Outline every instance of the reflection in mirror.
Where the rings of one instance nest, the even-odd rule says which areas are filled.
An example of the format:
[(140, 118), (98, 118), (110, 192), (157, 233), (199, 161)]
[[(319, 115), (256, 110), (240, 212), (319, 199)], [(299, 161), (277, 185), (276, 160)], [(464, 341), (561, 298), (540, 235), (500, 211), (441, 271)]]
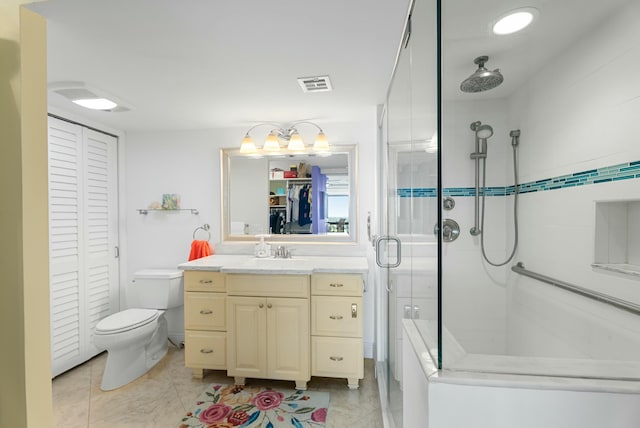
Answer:
[(241, 154), (235, 149), (223, 149), (221, 154), (222, 166), (222, 228), (224, 240), (229, 241), (255, 240), (256, 234), (271, 234), (272, 240), (293, 241), (346, 242), (355, 241), (356, 196), (355, 189), (355, 146), (334, 146), (329, 154), (318, 155), (310, 153), (260, 157), (253, 157)]

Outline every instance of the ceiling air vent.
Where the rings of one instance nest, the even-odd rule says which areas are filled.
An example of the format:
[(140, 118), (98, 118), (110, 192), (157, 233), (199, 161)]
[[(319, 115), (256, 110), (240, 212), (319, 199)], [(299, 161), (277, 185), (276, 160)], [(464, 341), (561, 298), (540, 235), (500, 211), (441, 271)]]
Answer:
[(297, 78), (298, 82), (304, 93), (305, 92), (324, 92), (332, 90), (332, 86), (328, 75), (326, 76), (320, 76)]

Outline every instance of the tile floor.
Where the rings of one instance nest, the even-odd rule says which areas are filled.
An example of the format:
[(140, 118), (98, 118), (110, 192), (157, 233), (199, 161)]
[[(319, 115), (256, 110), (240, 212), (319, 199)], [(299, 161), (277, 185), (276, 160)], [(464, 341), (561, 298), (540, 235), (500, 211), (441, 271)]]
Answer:
[[(53, 379), (53, 406), (54, 414), (53, 427), (78, 428), (92, 427), (127, 428), (132, 427), (177, 428), (184, 413), (190, 410), (197, 397), (211, 383), (233, 383), (233, 378), (227, 377), (225, 371), (205, 371), (204, 380), (193, 379), (191, 370), (184, 367), (184, 350), (170, 346), (167, 356), (155, 367), (142, 377), (125, 386), (113, 391), (106, 392), (99, 390), (106, 357), (105, 353)], [(374, 360), (365, 360), (365, 375), (358, 390), (348, 390), (345, 379), (319, 378), (314, 376), (308, 385), (309, 389), (330, 392), (330, 403), (326, 426), (330, 428), (353, 427), (379, 428), (383, 427), (377, 383), (374, 374)], [(291, 382), (248, 379), (247, 384), (295, 389), (295, 384)]]

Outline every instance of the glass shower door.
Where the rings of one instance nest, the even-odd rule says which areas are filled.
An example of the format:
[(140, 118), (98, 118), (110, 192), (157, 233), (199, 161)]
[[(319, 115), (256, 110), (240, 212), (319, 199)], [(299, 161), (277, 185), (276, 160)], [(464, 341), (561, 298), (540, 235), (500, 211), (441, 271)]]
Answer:
[(403, 401), (412, 397), (403, 397), (403, 354), (403, 322), (412, 322), (423, 337), (436, 362), (438, 345), (437, 238), (433, 231), (438, 223), (439, 200), (438, 196), (437, 91), (437, 47), (436, 2), (431, 0), (415, 0), (410, 21), (396, 66), (387, 100), (379, 154), (381, 161), (381, 181), (380, 232), (382, 237), (377, 246), (382, 294), (381, 298), (386, 324), (385, 376), (386, 382), (387, 405), (395, 427), (403, 427), (402, 414)]

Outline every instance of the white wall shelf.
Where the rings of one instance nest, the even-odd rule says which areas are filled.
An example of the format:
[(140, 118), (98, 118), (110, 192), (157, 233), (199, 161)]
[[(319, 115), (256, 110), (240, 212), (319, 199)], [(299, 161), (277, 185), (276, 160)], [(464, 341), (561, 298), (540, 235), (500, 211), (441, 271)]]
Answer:
[(182, 208), (180, 209), (137, 209), (138, 213), (142, 215), (146, 215), (150, 212), (155, 212), (153, 211), (162, 212), (171, 212), (190, 211), (192, 215), (196, 215), (200, 214), (198, 209), (186, 208)]

